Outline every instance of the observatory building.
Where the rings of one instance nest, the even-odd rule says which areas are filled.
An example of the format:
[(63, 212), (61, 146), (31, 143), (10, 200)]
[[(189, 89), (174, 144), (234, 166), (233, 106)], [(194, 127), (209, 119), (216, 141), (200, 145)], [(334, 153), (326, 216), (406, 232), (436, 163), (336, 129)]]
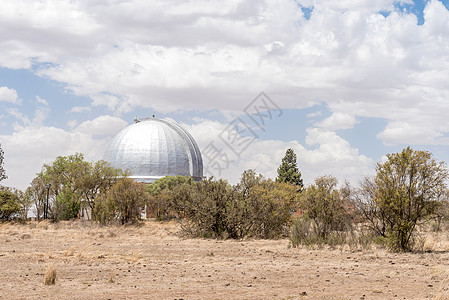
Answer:
[(179, 175), (190, 176), (197, 180), (201, 179), (203, 175), (203, 166), (201, 153), (193, 137), (177, 123), (166, 119), (152, 118), (135, 119), (133, 124), (125, 128), (121, 131), (112, 139), (108, 145), (104, 155), (104, 160), (108, 161), (115, 167), (124, 170), (128, 170), (132, 173), (130, 177), (139, 182), (149, 183), (166, 176), (174, 176)]

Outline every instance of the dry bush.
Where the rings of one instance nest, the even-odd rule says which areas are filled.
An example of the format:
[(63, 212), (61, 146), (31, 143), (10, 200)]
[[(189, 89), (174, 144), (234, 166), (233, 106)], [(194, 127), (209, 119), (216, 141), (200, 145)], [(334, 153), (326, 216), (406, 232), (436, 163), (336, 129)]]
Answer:
[(55, 284), (57, 275), (57, 271), (55, 266), (51, 265), (52, 266), (47, 267), (44, 277), (44, 285), (51, 285)]

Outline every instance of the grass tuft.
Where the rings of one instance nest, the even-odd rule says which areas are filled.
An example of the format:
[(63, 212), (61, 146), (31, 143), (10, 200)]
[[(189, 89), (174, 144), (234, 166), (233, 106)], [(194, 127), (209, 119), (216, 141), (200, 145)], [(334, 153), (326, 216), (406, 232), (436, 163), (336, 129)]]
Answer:
[(54, 285), (56, 281), (57, 274), (56, 267), (52, 265), (47, 267), (44, 277), (44, 285)]

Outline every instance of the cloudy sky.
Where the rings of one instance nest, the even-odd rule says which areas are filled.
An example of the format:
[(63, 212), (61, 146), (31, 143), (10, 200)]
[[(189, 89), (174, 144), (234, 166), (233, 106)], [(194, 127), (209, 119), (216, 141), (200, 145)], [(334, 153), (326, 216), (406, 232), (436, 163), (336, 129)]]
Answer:
[[(193, 0), (131, 0), (127, 1), (109, 0), (4, 0), (0, 10), (0, 143), (5, 152), (5, 168), (9, 177), (2, 184), (24, 189), (44, 164), (52, 161), (58, 156), (82, 152), (89, 161), (101, 159), (108, 141), (120, 130), (133, 122), (134, 117), (155, 116), (174, 119), (190, 131), (199, 144), (208, 173), (235, 183), (243, 170), (252, 168), (268, 177), (275, 177), (277, 168), (287, 148), (295, 149), (304, 180), (309, 184), (318, 175), (329, 174), (356, 184), (362, 176), (372, 174), (375, 165), (385, 154), (399, 151), (406, 146), (431, 151), (438, 160), (449, 161), (449, 9), (449, 1), (431, 0), (340, 0)], [(226, 133), (237, 123), (242, 129), (236, 143)]]

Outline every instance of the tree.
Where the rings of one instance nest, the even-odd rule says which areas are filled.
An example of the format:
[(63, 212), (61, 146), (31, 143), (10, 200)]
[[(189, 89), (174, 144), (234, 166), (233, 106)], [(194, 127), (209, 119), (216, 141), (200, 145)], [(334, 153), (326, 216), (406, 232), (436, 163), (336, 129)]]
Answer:
[(16, 203), (18, 204), (20, 208), (18, 211), (14, 211), (11, 215), (13, 214), (25, 220), (27, 219), (28, 212), (33, 202), (29, 194), (18, 189), (4, 186), (0, 186), (0, 191), (7, 192), (6, 194), (3, 194), (4, 199), (10, 199), (6, 205), (9, 207), (16, 207)]
[(3, 167), (4, 156), (4, 152), (2, 148), (1, 147), (1, 143), (0, 146), (0, 181), (1, 181), (7, 178), (6, 173)]
[(104, 219), (105, 221), (109, 221), (116, 217), (119, 219), (122, 225), (130, 222), (133, 223), (140, 219), (140, 211), (146, 200), (148, 194), (143, 183), (138, 183), (129, 178), (122, 178), (107, 191), (104, 197), (100, 196), (98, 200), (103, 202), (100, 206), (106, 207), (107, 215)]
[(296, 204), (297, 188), (291, 184), (275, 182), (272, 180), (263, 178), (252, 170), (246, 170), (242, 175), (240, 183), (232, 187), (227, 181), (221, 179), (216, 181), (211, 178), (190, 184), (177, 185), (170, 197), (174, 207), (186, 217), (187, 224), (185, 228), (192, 233), (205, 237), (228, 238), (240, 239), (249, 236), (263, 238), (273, 238), (278, 237), (285, 232)]
[(300, 206), (305, 215), (313, 221), (315, 232), (324, 242), (332, 231), (341, 231), (347, 229), (350, 223), (348, 210), (350, 205), (346, 196), (346, 186), (340, 190), (336, 189), (338, 182), (336, 178), (331, 176), (322, 176), (315, 179), (315, 183), (311, 185), (301, 193), (300, 200)]
[(415, 150), (408, 147), (400, 153), (388, 154), (386, 162), (377, 164), (376, 169), (377, 173), (374, 179), (366, 179), (361, 187), (359, 203), (361, 208), (374, 231), (387, 239), (391, 249), (404, 251), (412, 249), (413, 244), (413, 238), (416, 231), (416, 226), (428, 220), (436, 211), (445, 197), (447, 190), (446, 181), (449, 175), (444, 163), (435, 161), (430, 152)]
[(150, 214), (154, 214), (157, 220), (166, 220), (174, 217), (180, 214), (178, 210), (177, 212), (174, 206), (175, 202), (178, 200), (172, 195), (174, 190), (179, 186), (184, 185), (190, 185), (193, 183), (193, 179), (191, 177), (178, 175), (176, 176), (166, 176), (162, 178), (155, 181), (147, 186), (147, 190), (149, 194), (148, 202), (147, 203)]
[(278, 175), (276, 179), (277, 182), (283, 182), (293, 184), (299, 186), (301, 190), (303, 187), (303, 181), (301, 177), (301, 173), (297, 166), (296, 155), (293, 150), (294, 149), (288, 148), (281, 164), (277, 170)]
[(21, 208), (18, 197), (16, 194), (9, 190), (0, 190), (0, 219), (7, 220), (8, 220), (15, 214), (20, 212)]
[(98, 195), (104, 192), (117, 182), (121, 178), (126, 177), (128, 174), (112, 167), (109, 163), (101, 160), (94, 163), (86, 162), (82, 154), (78, 154), (58, 157), (50, 164), (45, 164), (41, 171), (33, 181), (29, 191), (36, 205), (38, 216), (40, 216), (41, 205), (47, 191), (47, 184), (51, 184), (49, 191), (50, 200), (49, 209), (53, 218), (57, 220), (75, 218), (79, 215), (77, 214), (86, 212), (88, 207), (92, 211), (94, 211), (95, 199)]
[(40, 177), (35, 177), (32, 181), (30, 186), (27, 189), (25, 193), (26, 193), (32, 202), (34, 206), (35, 210), (35, 214), (38, 220), (39, 220), (43, 217), (44, 209), (44, 204), (46, 200), (47, 190), (45, 186), (46, 182)]
[(122, 170), (114, 168), (110, 163), (103, 160), (100, 160), (94, 163), (89, 163), (83, 162), (82, 167), (83, 169), (80, 177), (76, 179), (75, 183), (81, 194), (81, 202), (82, 216), (85, 212), (88, 217), (87, 208), (91, 208), (89, 209), (94, 212), (95, 200), (96, 197), (109, 189), (121, 179), (126, 177), (130, 174), (127, 171), (123, 172)]

